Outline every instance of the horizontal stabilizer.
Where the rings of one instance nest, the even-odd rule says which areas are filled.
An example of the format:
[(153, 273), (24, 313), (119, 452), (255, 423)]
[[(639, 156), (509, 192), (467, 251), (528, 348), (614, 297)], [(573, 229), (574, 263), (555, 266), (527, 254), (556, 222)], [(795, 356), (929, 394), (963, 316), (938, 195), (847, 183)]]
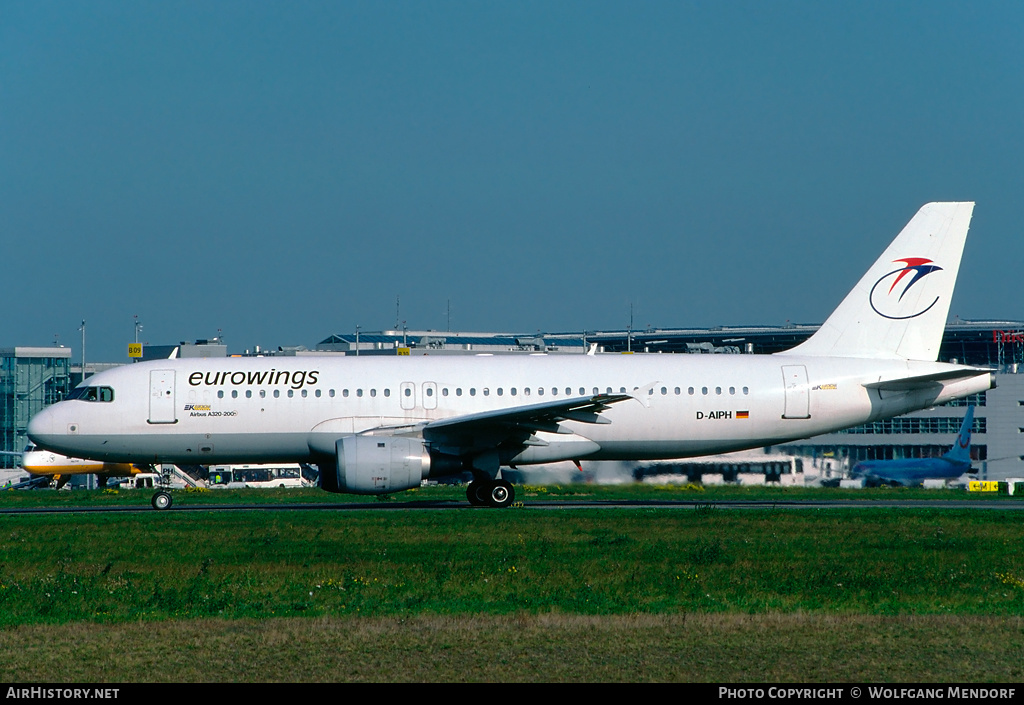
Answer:
[(864, 384), (864, 388), (896, 392), (911, 391), (924, 388), (937, 382), (949, 382), (954, 380), (969, 379), (986, 374), (991, 374), (993, 370), (986, 368), (959, 367), (952, 369), (933, 373), (903, 377), (887, 380), (883, 380)]

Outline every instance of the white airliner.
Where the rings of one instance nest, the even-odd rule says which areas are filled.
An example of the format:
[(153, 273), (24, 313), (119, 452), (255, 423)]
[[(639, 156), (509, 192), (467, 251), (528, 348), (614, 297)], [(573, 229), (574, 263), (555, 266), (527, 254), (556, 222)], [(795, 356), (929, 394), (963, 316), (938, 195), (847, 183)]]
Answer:
[[(721, 453), (805, 438), (935, 405), (993, 387), (991, 370), (936, 361), (974, 203), (927, 203), (915, 216), (813, 337), (791, 350), (773, 355), (566, 355), (438, 357), (333, 357), (185, 359), (153, 361), (104, 371), (88, 379), (66, 399), (33, 417), (27, 433), (36, 444), (65, 454), (126, 463), (316, 463), (324, 490), (377, 495), (417, 487), (423, 479), (471, 471), (475, 477), (466, 494), (473, 505), (506, 506), (515, 498), (511, 484), (500, 478), (500, 467), (587, 460), (653, 460)], [(170, 495), (157, 495), (153, 506), (169, 507)]]

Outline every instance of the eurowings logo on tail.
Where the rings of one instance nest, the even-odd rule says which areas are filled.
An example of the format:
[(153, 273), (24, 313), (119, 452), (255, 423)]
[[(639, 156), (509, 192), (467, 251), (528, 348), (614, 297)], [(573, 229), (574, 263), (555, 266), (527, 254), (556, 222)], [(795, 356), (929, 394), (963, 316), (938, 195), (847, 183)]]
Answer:
[[(870, 303), (874, 311), (884, 318), (895, 320), (904, 320), (917, 317), (927, 312), (937, 303), (940, 297), (936, 296), (930, 303), (926, 300), (919, 301), (920, 296), (912, 296), (904, 303), (904, 298), (914, 285), (933, 272), (942, 271), (942, 267), (936, 266), (931, 259), (916, 257), (908, 257), (892, 261), (896, 263), (903, 263), (905, 266), (886, 273), (873, 286), (870, 293)], [(902, 288), (897, 288), (901, 282), (905, 282)], [(920, 288), (913, 293), (920, 295)], [(882, 283), (889, 283), (887, 287)]]

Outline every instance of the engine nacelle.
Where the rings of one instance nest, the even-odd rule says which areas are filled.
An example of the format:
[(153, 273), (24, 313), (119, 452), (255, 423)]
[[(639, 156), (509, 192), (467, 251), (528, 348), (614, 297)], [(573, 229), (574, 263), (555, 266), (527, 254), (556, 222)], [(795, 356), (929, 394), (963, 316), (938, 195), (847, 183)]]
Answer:
[[(322, 487), (330, 491), (360, 494), (380, 494), (418, 487), (430, 472), (430, 456), (422, 440), (409, 438), (382, 436), (349, 436), (336, 441), (336, 478), (324, 478), (320, 481)], [(336, 479), (336, 484), (329, 481)]]

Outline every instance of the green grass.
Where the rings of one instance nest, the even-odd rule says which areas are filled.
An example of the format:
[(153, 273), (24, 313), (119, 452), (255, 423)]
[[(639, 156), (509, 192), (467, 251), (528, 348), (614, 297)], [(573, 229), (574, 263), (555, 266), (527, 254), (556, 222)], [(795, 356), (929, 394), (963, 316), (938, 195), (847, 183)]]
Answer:
[(364, 513), (237, 511), (5, 517), (0, 552), (0, 625), (87, 620), (106, 622), (200, 617), (251, 618), (306, 616), (555, 612), (578, 614), (812, 612), (878, 614), (1024, 614), (1024, 557), (1016, 550), (1024, 538), (1017, 513), (940, 510), (711, 510), (697, 509), (530, 511), (432, 511)]
[[(1019, 512), (922, 509), (719, 509), (707, 501), (685, 508), (415, 511), (192, 511), (5, 515), (0, 526), (0, 665), (8, 680), (661, 680), (734, 681), (1019, 679), (1024, 655), (1024, 558), (1018, 550), (1024, 536)], [(209, 671), (210, 654), (249, 654), (244, 663), (225, 663)], [(64, 494), (108, 502), (98, 493), (38, 493), (62, 501)], [(438, 499), (435, 488), (398, 497)]]

